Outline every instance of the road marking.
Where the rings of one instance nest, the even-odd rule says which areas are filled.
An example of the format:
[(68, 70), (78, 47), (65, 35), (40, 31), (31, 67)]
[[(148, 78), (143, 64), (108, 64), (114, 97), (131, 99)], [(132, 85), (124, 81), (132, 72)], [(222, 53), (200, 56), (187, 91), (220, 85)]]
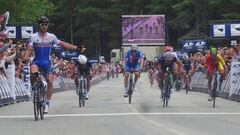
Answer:
[[(194, 113), (190, 112), (176, 113), (172, 112), (174, 113), (169, 112), (165, 113), (139, 113), (135, 112), (137, 113), (106, 113), (100, 114), (102, 113), (98, 114), (59, 114), (45, 115), (45, 117), (83, 117), (100, 116), (123, 116), (140, 115), (240, 115), (240, 113), (234, 112), (230, 113), (232, 112), (226, 112), (212, 113), (198, 112)], [(0, 119), (9, 118), (26, 118), (33, 117), (33, 115), (5, 115), (7, 116), (2, 115), (1, 117), (0, 115)]]

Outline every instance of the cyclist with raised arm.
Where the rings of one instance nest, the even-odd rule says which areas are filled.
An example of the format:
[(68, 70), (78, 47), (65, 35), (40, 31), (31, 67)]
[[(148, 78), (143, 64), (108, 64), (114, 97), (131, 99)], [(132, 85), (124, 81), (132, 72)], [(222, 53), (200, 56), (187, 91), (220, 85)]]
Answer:
[(32, 35), (31, 35), (27, 49), (25, 53), (24, 62), (28, 61), (29, 59), (29, 55), (31, 51), (34, 51), (35, 57), (32, 64), (30, 68), (31, 75), (30, 77), (31, 85), (33, 86), (36, 81), (37, 75), (40, 69), (46, 74), (44, 75), (47, 82), (47, 87), (46, 96), (47, 100), (46, 100), (44, 109), (44, 113), (48, 113), (49, 105), (52, 96), (53, 88), (53, 70), (51, 64), (50, 57), (51, 49), (53, 44), (61, 45), (63, 48), (68, 49), (81, 51), (81, 52), (85, 50), (85, 48), (79, 47), (59, 40), (54, 34), (46, 32), (48, 31), (48, 28), (49, 20), (47, 17), (43, 16), (38, 19), (38, 32), (37, 32)]
[(220, 76), (221, 76), (219, 81), (221, 82), (221, 81), (226, 79), (226, 75), (228, 71), (228, 68), (223, 58), (219, 53), (218, 55), (218, 52), (216, 48), (211, 48), (209, 54), (207, 54), (206, 59), (205, 66), (207, 69), (207, 76), (208, 82), (209, 96), (208, 101), (212, 101), (212, 83), (214, 71), (214, 69), (217, 69), (218, 73), (219, 71)]
[[(161, 95), (163, 92), (163, 85), (164, 85), (163, 83), (166, 78), (167, 73), (166, 70), (168, 67), (170, 71), (170, 72), (174, 74), (175, 75), (179, 74), (180, 72), (181, 67), (182, 63), (181, 62), (178, 58), (176, 53), (174, 52), (173, 51), (173, 47), (169, 46), (166, 46), (164, 49), (164, 53), (163, 55), (159, 57), (158, 62), (157, 61), (160, 70), (159, 73), (159, 86), (161, 90)], [(176, 63), (179, 66), (175, 66)], [(175, 69), (176, 68), (178, 69)]]
[(128, 88), (128, 82), (130, 73), (133, 69), (133, 71), (135, 75), (133, 83), (133, 88), (135, 88), (136, 84), (137, 81), (140, 76), (140, 69), (142, 69), (143, 65), (143, 53), (139, 50), (137, 45), (135, 44), (134, 44), (130, 47), (132, 48), (125, 53), (124, 64), (125, 71), (124, 76), (124, 85), (125, 89), (124, 93), (124, 97), (126, 97), (129, 95), (127, 94)]

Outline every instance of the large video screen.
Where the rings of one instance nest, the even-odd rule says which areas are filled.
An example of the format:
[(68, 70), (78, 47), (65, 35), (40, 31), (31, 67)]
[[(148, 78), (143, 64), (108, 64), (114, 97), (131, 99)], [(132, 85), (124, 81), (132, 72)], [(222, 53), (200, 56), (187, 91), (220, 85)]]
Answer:
[(129, 45), (133, 44), (144, 45), (165, 45), (165, 16), (163, 15), (123, 15), (122, 18), (122, 41), (123, 45)]

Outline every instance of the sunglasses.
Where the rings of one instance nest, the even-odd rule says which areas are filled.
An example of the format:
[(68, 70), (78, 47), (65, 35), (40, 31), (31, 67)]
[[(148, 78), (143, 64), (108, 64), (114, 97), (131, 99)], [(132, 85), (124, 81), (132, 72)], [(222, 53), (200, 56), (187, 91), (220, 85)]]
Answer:
[(46, 23), (41, 23), (40, 26), (48, 26), (48, 24)]

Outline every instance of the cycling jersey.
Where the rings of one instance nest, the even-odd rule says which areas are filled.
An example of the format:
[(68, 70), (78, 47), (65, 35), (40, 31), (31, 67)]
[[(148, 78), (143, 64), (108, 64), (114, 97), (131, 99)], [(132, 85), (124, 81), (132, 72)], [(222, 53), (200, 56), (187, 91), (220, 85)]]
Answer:
[(84, 65), (79, 63), (80, 62), (76, 62), (77, 67), (78, 65), (79, 73), (81, 74), (85, 73), (86, 75), (90, 75), (90, 70), (92, 67), (92, 63), (88, 62), (85, 64)]
[(50, 72), (51, 68), (50, 56), (51, 50), (53, 44), (60, 44), (61, 42), (61, 41), (57, 39), (57, 37), (53, 34), (47, 32), (44, 38), (41, 38), (38, 32), (31, 35), (29, 43), (29, 46), (33, 47), (35, 55), (35, 57), (33, 61), (33, 64), (35, 64), (39, 67), (45, 71)]
[(161, 66), (161, 71), (166, 72), (166, 68), (169, 67), (171, 71), (173, 69), (174, 63), (176, 63), (178, 59), (177, 57), (174, 57), (172, 61), (166, 61), (164, 55), (163, 55), (161, 56), (160, 56), (158, 60), (158, 64), (162, 65)]
[(192, 62), (189, 60), (185, 61), (187, 60), (183, 60), (182, 64), (183, 62), (183, 70), (188, 71), (190, 71), (192, 67)]
[(132, 57), (131, 50), (130, 50), (126, 52), (125, 55), (125, 71), (131, 71), (132, 68), (134, 71), (139, 71), (140, 67), (141, 60), (143, 57), (143, 55), (141, 51), (137, 50), (136, 54), (137, 55), (133, 56)]
[(219, 72), (223, 70), (224, 70), (224, 66), (226, 65), (224, 60), (222, 56), (219, 54), (217, 54), (216, 59), (217, 60), (214, 60), (211, 54), (208, 54), (206, 58), (206, 62), (205, 65), (208, 71), (208, 72), (213, 73), (214, 68), (218, 68), (217, 69)]

